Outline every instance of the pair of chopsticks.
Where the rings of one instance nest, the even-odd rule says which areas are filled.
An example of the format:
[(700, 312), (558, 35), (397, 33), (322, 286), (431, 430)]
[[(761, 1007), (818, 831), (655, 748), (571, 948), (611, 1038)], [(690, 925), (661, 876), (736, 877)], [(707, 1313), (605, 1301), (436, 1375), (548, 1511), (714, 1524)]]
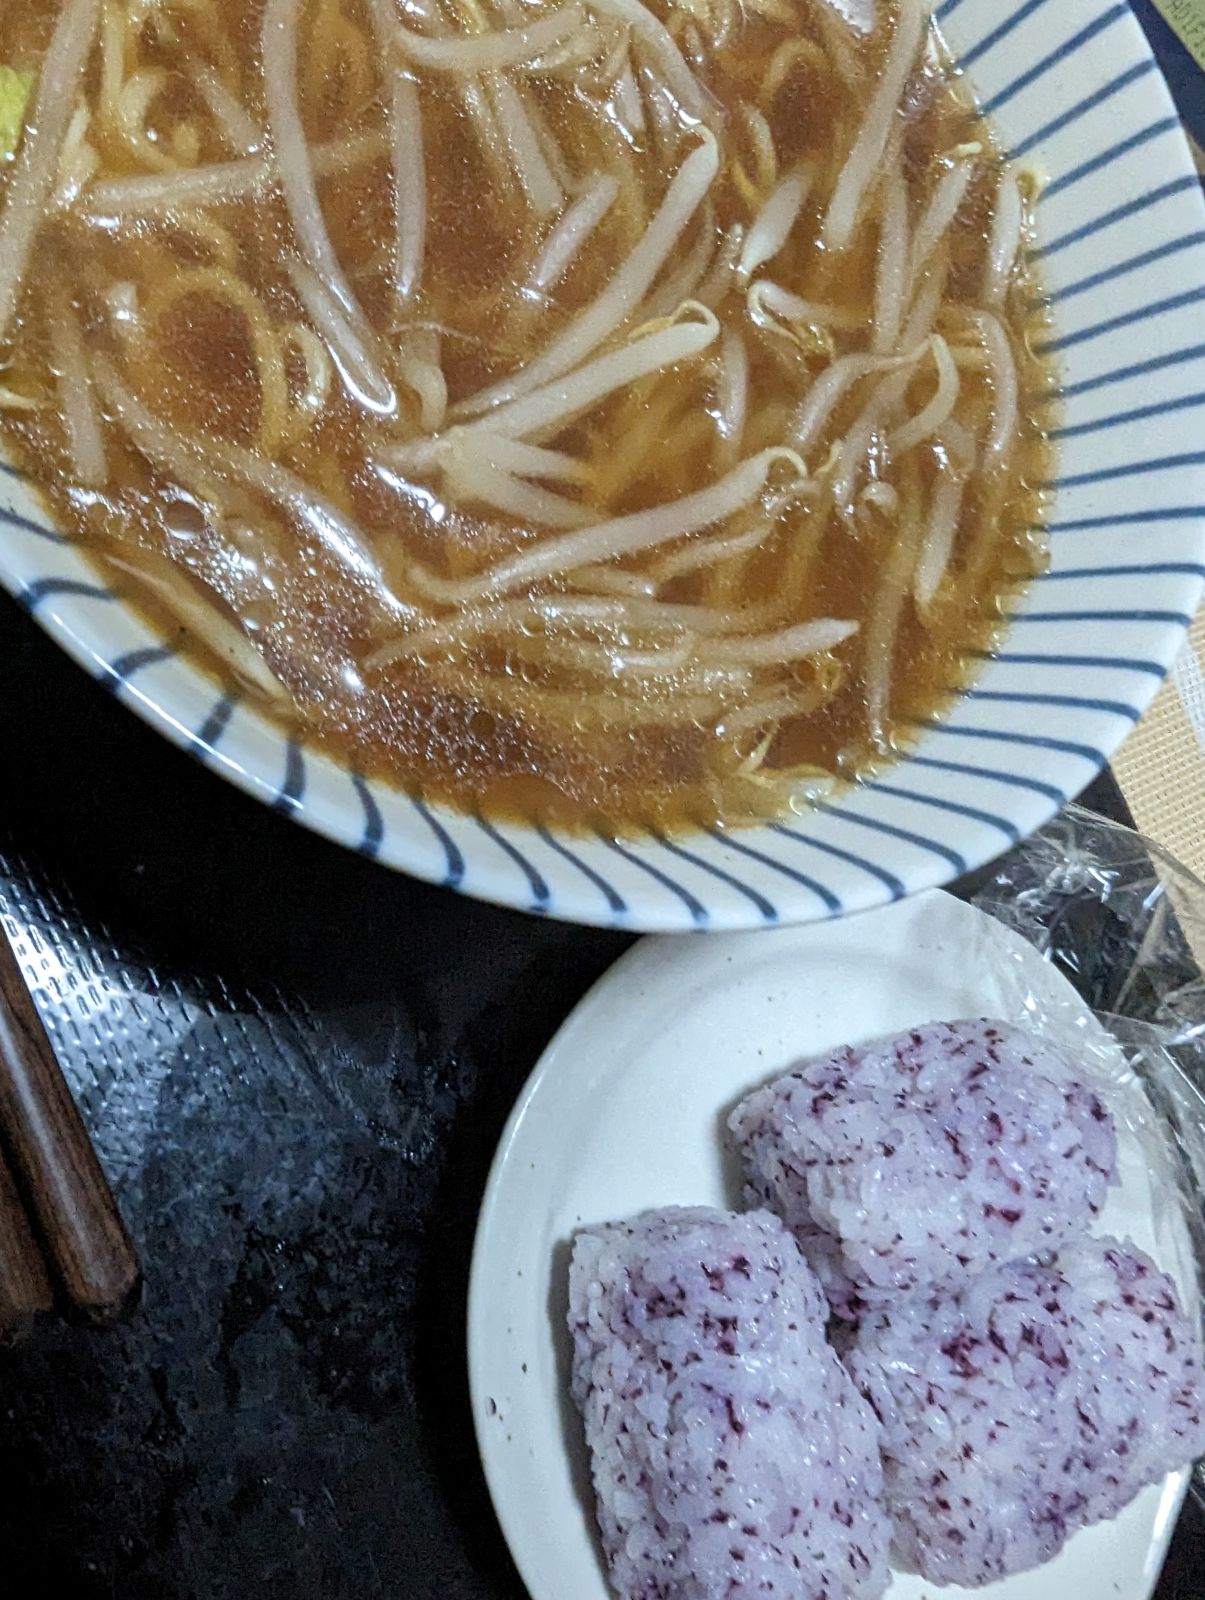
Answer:
[(120, 1312), (132, 1296), (139, 1277), (137, 1259), (107, 1181), (8, 942), (0, 928), (0, 1341), (8, 1342), (25, 1332), (36, 1318), (53, 1310), (57, 1296), (92, 1319)]

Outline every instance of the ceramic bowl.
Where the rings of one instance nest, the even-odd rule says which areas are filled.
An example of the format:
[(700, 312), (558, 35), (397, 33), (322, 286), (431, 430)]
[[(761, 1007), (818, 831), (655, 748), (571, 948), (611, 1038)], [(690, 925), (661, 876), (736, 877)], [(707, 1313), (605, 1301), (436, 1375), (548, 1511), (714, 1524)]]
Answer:
[(941, 721), (921, 729), (913, 752), (880, 776), (785, 824), (673, 840), (584, 837), (457, 814), (360, 775), (287, 737), (176, 654), (48, 523), (43, 503), (10, 467), (0, 473), (0, 580), (75, 659), (133, 709), (201, 761), (284, 814), (385, 864), (490, 900), (576, 922), (616, 924), (647, 930), (731, 929), (836, 917), (942, 883), (993, 858), (1076, 795), (1135, 725), (1181, 647), (1205, 574), (1205, 218), (1201, 188), (1171, 100), (1140, 28), (1123, 0), (944, 0), (936, 14), (951, 51), (1011, 155), (1044, 173), (1036, 249), (1055, 320), (1048, 344), (1064, 378), (1051, 410), (1060, 454), (1050, 521), (1052, 567), (1023, 597), (1000, 650), (987, 660), (976, 683)]

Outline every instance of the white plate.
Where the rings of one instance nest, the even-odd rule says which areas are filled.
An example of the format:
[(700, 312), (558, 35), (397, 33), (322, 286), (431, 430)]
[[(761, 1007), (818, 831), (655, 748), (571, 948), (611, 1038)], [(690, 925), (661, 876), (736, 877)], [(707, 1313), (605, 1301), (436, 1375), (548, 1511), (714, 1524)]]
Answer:
[[(533, 1600), (609, 1600), (595, 1533), (587, 1458), (578, 1417), (567, 1394), (569, 1342), (564, 1326), (568, 1242), (576, 1228), (667, 1204), (737, 1205), (740, 1187), (722, 1152), (721, 1119), (739, 1097), (801, 1056), (933, 1020), (991, 1014), (1070, 1040), (1102, 1082), (1122, 1125), (1121, 1184), (1109, 1202), (1099, 1230), (1130, 1236), (1187, 1285), (1194, 1281), (1184, 1222), (1160, 1177), (1161, 1148), (1155, 1130), (1137, 1131), (1146, 1104), (1110, 1040), (1063, 978), (1020, 939), (990, 918), (939, 892), (834, 924), (697, 940), (645, 939), (623, 958), (579, 1005), (545, 1053), (512, 1114), (495, 1159), (478, 1227), (469, 1303), (469, 1354), (474, 1421), (499, 1521)], [(1179, 1472), (1139, 1496), (1116, 1521), (1082, 1532), (1046, 1567), (978, 1592), (998, 1600), (1147, 1599), (1156, 1583), (1188, 1478)], [(932, 1600), (933, 1586), (900, 1575), (890, 1590), (892, 1600)]]

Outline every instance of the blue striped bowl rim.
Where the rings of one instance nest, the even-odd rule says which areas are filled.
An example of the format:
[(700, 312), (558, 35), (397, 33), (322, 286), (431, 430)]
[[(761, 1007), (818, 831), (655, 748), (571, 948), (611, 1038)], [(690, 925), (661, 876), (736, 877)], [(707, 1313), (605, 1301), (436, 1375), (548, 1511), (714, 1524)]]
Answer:
[(744, 928), (836, 917), (942, 883), (988, 861), (1047, 820), (1093, 776), (1138, 720), (1182, 645), (1205, 575), (1205, 204), (1170, 97), (1128, 4), (1082, 0), (943, 0), (936, 15), (970, 85), (1012, 154), (1046, 175), (1035, 252), (1050, 295), (1061, 388), (1040, 400), (1057, 424), (1060, 454), (1051, 524), (1052, 568), (1021, 601), (1004, 644), (946, 719), (917, 729), (915, 751), (879, 777), (785, 823), (680, 839), (583, 837), (458, 814), (363, 776), (289, 738), (177, 656), (49, 525), (42, 504), (11, 468), (0, 465), (0, 579), (71, 655), (124, 702), (202, 762), (285, 815), (385, 864), (481, 898), (570, 921), (659, 931)]

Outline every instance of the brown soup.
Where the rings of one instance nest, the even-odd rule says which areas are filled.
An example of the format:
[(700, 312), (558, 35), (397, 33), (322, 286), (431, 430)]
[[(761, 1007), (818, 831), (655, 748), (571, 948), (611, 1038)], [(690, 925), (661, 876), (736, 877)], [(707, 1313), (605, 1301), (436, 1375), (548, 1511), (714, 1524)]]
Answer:
[(21, 73), (76, 71), (59, 123), (31, 96), (22, 148), (0, 167), (0, 254), (29, 195), (43, 200), (7, 315), (0, 291), (0, 436), (109, 579), (231, 690), (356, 768), (465, 809), (581, 826), (678, 828), (778, 814), (885, 760), (964, 683), (1021, 584), (1042, 567), (1041, 487), (1052, 465), (1027, 403), (1049, 380), (1031, 351), (1038, 291), (1025, 259), (1031, 179), (1005, 168), (989, 129), (975, 119), (915, 1), (880, 7), (876, 32), (859, 35), (830, 0), (611, 0), (563, 5), (516, 0), (30, 0), (0, 9), (0, 63)]

